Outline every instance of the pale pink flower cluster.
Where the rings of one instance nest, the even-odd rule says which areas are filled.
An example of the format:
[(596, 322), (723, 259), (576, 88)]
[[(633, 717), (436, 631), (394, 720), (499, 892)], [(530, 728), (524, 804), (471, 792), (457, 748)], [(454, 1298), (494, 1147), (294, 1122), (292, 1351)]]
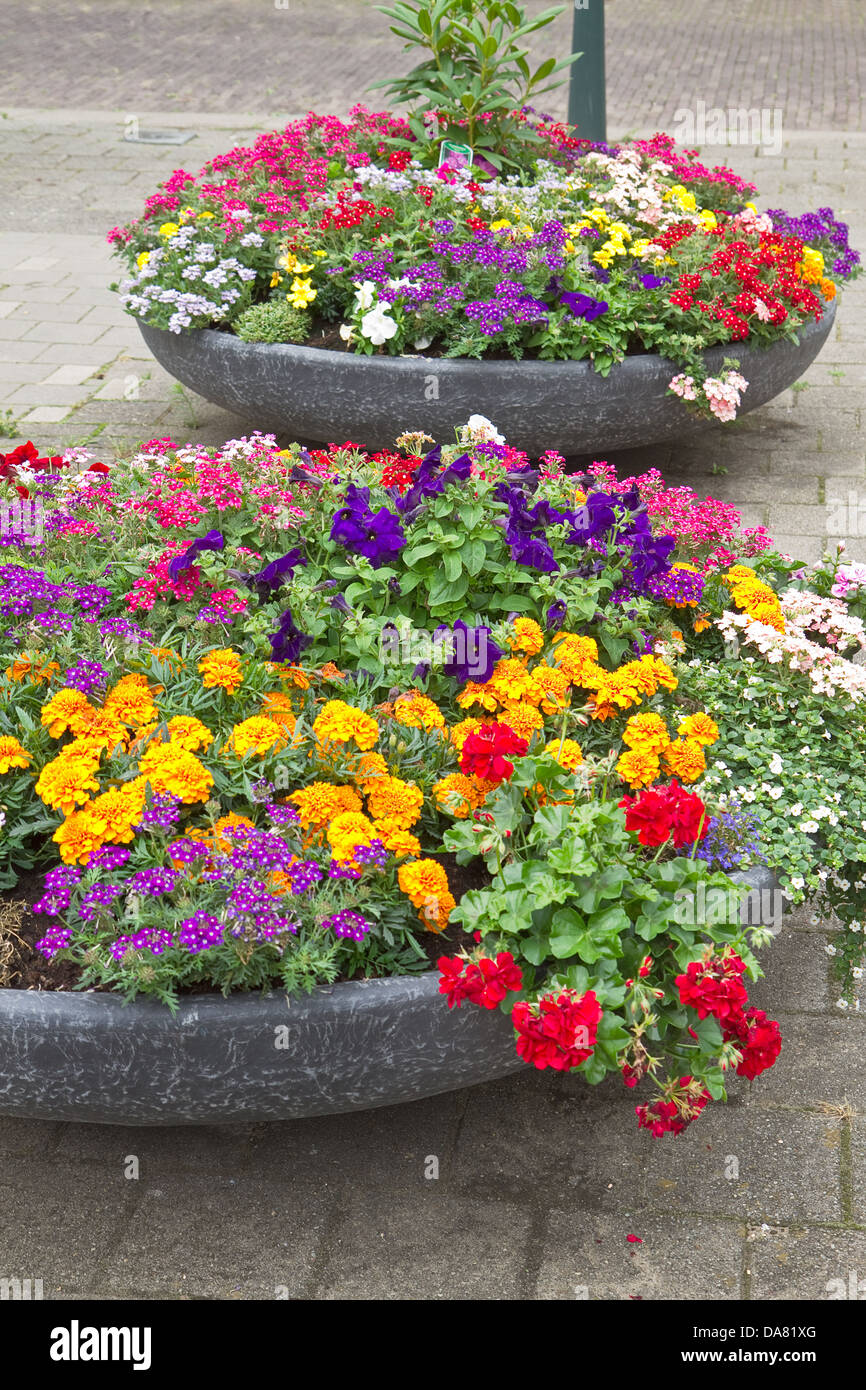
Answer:
[(840, 647), (844, 650), (856, 645), (862, 650), (866, 647), (866, 629), (861, 619), (850, 613), (846, 604), (837, 598), (823, 597), (811, 591), (791, 588), (780, 594), (780, 601), (787, 628), (804, 634), (815, 633), (822, 635), (829, 647)]
[(703, 391), (711, 411), (721, 421), (726, 422), (734, 419), (741, 400), (741, 394), (749, 384), (738, 372), (730, 370), (718, 378), (708, 377), (703, 384)]
[(669, 389), (684, 400), (693, 401), (697, 399), (697, 389), (694, 379), (689, 375), (681, 373), (672, 378), (669, 384)]
[(746, 231), (758, 233), (773, 231), (773, 221), (766, 212), (758, 213), (752, 208), (746, 207), (731, 219), (731, 225), (736, 225), (742, 227)]
[[(856, 703), (866, 699), (866, 669), (842, 656), (831, 646), (822, 646), (808, 638), (803, 628), (797, 626), (797, 620), (804, 615), (804, 607), (791, 604), (790, 614), (786, 613), (786, 632), (781, 634), (771, 626), (753, 620), (746, 614), (727, 611), (714, 623), (727, 642), (740, 640), (753, 645), (770, 664), (786, 663), (790, 670), (808, 675), (814, 694)], [(783, 612), (792, 590), (782, 596)], [(820, 604), (828, 602), (810, 594), (809, 598)], [(796, 590), (797, 600), (805, 596)]]

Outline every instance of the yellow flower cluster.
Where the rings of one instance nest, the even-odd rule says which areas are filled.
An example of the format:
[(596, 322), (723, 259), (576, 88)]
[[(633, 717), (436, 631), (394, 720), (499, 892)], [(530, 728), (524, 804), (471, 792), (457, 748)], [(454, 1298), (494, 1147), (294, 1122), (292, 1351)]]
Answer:
[(118, 788), (113, 788), (86, 804), (83, 809), (69, 814), (53, 836), (54, 842), (58, 844), (62, 861), (68, 864), (80, 863), (86, 865), (92, 854), (107, 844), (129, 843), (134, 837), (134, 827), (139, 824), (144, 810), (146, 791), (144, 778), (140, 777)]
[(273, 719), (263, 715), (251, 717), (234, 726), (225, 748), (241, 757), (252, 751), (256, 756), (262, 757), (274, 748), (281, 748), (285, 746), (286, 740), (285, 730)]
[(443, 728), (445, 724), (444, 716), (433, 701), (422, 692), (412, 691), (406, 694), (398, 696), (393, 705), (393, 718), (405, 727), (423, 729), (428, 732), (434, 729)]
[(672, 741), (665, 720), (657, 713), (646, 713), (629, 717), (623, 735), (627, 749), (617, 761), (617, 773), (633, 790), (653, 783), (664, 770), (684, 783), (696, 782), (706, 769), (704, 747), (715, 742), (719, 734), (718, 727), (709, 716), (702, 712), (682, 719), (678, 727), (679, 738)]
[(332, 743), (341, 744), (352, 742), (362, 751), (371, 749), (378, 740), (379, 734), (379, 726), (375, 718), (339, 700), (327, 701), (313, 724), (313, 731), (319, 743), (324, 746)]
[(25, 769), (29, 766), (31, 759), (30, 755), (16, 738), (9, 736), (1, 736), (0, 741), (0, 774), (7, 774), (13, 767)]
[(175, 744), (164, 744), (151, 744), (140, 759), (139, 766), (140, 774), (157, 794), (169, 794), (177, 796), (185, 805), (207, 800), (214, 784), (214, 777), (194, 754)]
[(388, 834), (393, 831), (410, 829), (419, 819), (423, 804), (423, 791), (413, 782), (409, 782), (386, 774), (372, 782), (367, 793), (367, 808), (377, 827)]
[(243, 672), (240, 656), (230, 649), (214, 649), (200, 661), (197, 668), (203, 677), (203, 687), (208, 688), (222, 688), (230, 695), (234, 694), (243, 682)]
[(759, 580), (754, 570), (742, 565), (736, 565), (721, 578), (730, 590), (733, 602), (753, 620), (770, 626), (780, 633), (785, 633), (785, 621), (777, 595), (771, 588)]
[(441, 779), (432, 787), (432, 794), (439, 806), (457, 819), (465, 819), (485, 802), (485, 794), (476, 778), (460, 773), (454, 773)]
[(429, 931), (439, 932), (445, 928), (456, 903), (450, 891), (446, 872), (440, 864), (431, 859), (420, 859), (400, 867), (398, 871), (398, 882), (401, 890), (419, 910), (419, 918)]

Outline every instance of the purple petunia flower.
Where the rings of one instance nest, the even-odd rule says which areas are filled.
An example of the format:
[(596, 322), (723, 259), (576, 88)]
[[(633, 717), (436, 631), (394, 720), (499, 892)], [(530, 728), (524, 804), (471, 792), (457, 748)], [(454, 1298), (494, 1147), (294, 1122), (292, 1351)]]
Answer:
[(588, 323), (608, 311), (609, 307), (608, 302), (595, 300), (591, 297), (582, 293), (565, 291), (560, 295), (560, 302), (564, 304), (576, 318), (582, 318)]
[(311, 645), (314, 640), (311, 636), (300, 631), (295, 624), (290, 610), (286, 610), (282, 616), (279, 627), (275, 633), (269, 635), (268, 639), (271, 645), (273, 661), (295, 663), (299, 659), (301, 652)]
[(346, 488), (344, 507), (338, 510), (333, 519), (330, 538), (350, 550), (367, 558), (374, 568), (379, 568), (401, 550), (407, 544), (399, 518), (383, 506), (374, 514), (369, 507), (370, 490), (351, 483)]
[(211, 530), (204, 537), (194, 540), (184, 553), (170, 560), (168, 567), (168, 574), (171, 581), (176, 581), (181, 573), (192, 565), (199, 554), (206, 550), (221, 551), (225, 545), (225, 540), (221, 532), (217, 530)]

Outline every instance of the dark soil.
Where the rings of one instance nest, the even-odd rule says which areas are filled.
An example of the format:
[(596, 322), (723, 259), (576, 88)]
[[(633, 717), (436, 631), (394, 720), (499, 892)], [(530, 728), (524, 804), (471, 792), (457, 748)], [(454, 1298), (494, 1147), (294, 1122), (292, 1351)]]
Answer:
[[(81, 967), (68, 960), (47, 961), (34, 945), (43, 936), (50, 919), (43, 916), (36, 917), (29, 908), (43, 893), (43, 874), (34, 872), (22, 874), (15, 889), (0, 895), (0, 987), (17, 989), (70, 991), (75, 989), (82, 975)], [(480, 859), (465, 867), (458, 866), (453, 855), (443, 853), (435, 856), (445, 867), (454, 896), (458, 901), (468, 889), (485, 887), (491, 882)], [(455, 954), (462, 948), (472, 949), (476, 942), (457, 924), (453, 924), (443, 933), (425, 932), (419, 939), (432, 968), (441, 955)], [(216, 993), (211, 984), (201, 983), (182, 990), (183, 994)]]

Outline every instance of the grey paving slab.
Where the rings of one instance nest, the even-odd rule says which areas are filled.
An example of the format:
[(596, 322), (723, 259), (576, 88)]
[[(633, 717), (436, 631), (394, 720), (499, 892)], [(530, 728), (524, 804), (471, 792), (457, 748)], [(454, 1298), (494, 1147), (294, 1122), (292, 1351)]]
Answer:
[(866, 1233), (833, 1229), (774, 1228), (752, 1230), (747, 1241), (746, 1275), (749, 1297), (753, 1301), (797, 1300), (807, 1302), (862, 1300), (866, 1294)]

